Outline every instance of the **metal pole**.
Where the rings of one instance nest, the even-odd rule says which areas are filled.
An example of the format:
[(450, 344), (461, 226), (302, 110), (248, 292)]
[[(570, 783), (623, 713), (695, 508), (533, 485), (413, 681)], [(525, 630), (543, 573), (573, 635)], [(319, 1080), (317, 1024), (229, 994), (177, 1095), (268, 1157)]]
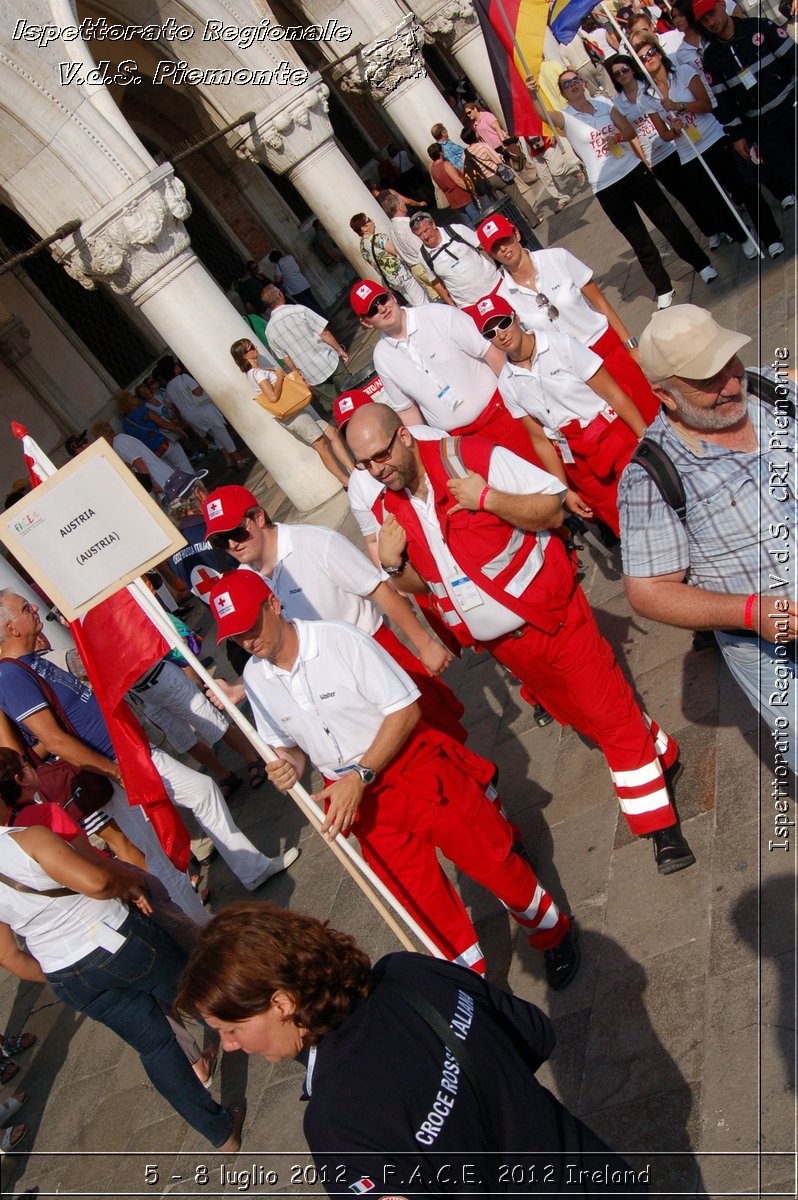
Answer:
[[(694, 145), (695, 155), (746, 236), (756, 245), (760, 259), (765, 257), (756, 232), (748, 229), (733, 203), (705, 161), (698, 147)], [(601, 0), (601, 7), (614, 27), (622, 43), (644, 74), (655, 93), (662, 100), (662, 95), (645, 65), (626, 37), (608, 6), (605, 0)], [(678, 136), (687, 137), (683, 129)]]

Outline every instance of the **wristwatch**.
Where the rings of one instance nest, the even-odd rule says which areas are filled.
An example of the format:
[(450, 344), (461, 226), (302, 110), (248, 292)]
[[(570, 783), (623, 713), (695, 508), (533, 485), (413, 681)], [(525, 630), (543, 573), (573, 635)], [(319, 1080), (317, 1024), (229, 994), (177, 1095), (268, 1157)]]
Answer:
[(407, 550), (406, 549), (402, 551), (401, 562), (397, 565), (387, 566), (381, 562), (380, 565), (387, 575), (391, 577), (398, 577), (403, 573), (408, 560)]
[(637, 348), (639, 344), (637, 337), (631, 336), (624, 344), (625, 348), (629, 350)]
[(375, 781), (377, 773), (374, 769), (355, 762), (350, 769), (354, 770), (360, 777), (366, 787)]

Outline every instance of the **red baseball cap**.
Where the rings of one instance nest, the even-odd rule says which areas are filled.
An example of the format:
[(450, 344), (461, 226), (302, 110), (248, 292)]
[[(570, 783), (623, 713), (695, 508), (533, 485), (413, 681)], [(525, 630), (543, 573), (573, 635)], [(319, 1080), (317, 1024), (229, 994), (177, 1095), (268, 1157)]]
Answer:
[(467, 313), (474, 321), (481, 333), (488, 322), (494, 318), (511, 315), (515, 315), (512, 306), (502, 297), (494, 292), (482, 298), (472, 305), (464, 306), (463, 311)]
[(218, 488), (209, 494), (203, 505), (207, 535), (234, 529), (241, 524), (247, 511), (258, 506), (258, 500), (250, 490), (238, 485), (231, 485)]
[(214, 584), (209, 594), (209, 602), (212, 613), (217, 623), (217, 641), (221, 642), (228, 637), (244, 633), (255, 625), (263, 605), (273, 594), (259, 572), (245, 569), (240, 569), (221, 576)]
[(507, 218), (500, 214), (496, 214), (485, 219), (476, 230), (482, 248), (489, 253), (497, 241), (514, 236), (516, 228)]
[(720, 0), (693, 0), (693, 16), (696, 21), (705, 15), (714, 8)]
[(387, 288), (383, 285), (379, 285), (371, 280), (358, 280), (352, 287), (350, 294), (350, 305), (357, 316), (364, 316), (372, 305), (377, 297), (389, 294)]
[(352, 389), (338, 396), (334, 406), (334, 415), (339, 428), (343, 428), (355, 411), (364, 406), (373, 403), (373, 396), (363, 389)]

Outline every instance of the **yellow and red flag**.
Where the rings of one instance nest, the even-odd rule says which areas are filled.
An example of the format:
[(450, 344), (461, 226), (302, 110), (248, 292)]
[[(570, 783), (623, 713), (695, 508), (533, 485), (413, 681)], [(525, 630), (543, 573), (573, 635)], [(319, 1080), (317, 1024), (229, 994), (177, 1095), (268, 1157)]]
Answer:
[(538, 77), (543, 54), (543, 45), (548, 16), (548, 0), (474, 0), (475, 9), (479, 19), (502, 109), (504, 124), (508, 132), (516, 136), (540, 136), (542, 127), (541, 121), (533, 107), (523, 79), (529, 72)]

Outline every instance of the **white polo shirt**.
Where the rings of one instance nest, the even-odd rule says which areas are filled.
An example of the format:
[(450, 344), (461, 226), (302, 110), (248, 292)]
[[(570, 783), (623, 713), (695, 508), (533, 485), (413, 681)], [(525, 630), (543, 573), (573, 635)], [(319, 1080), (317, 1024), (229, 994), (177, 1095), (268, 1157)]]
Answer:
[(361, 758), (375, 738), (384, 718), (411, 705), (421, 695), (410, 678), (378, 644), (356, 629), (339, 621), (295, 621), (299, 642), (297, 660), (287, 672), (264, 659), (251, 658), (244, 668), (243, 680), (259, 734), (273, 746), (299, 746), (323, 775), (332, 779)]
[(400, 413), (416, 403), (428, 423), (446, 431), (468, 425), (477, 419), (496, 391), (496, 376), (488, 364), (482, 361), (491, 345), (478, 331), (470, 317), (449, 305), (431, 304), (405, 309), (408, 335), (403, 340), (382, 335), (374, 350), (373, 361), (385, 387), (383, 401)]
[[(700, 151), (708, 149), (725, 136), (725, 130), (712, 113), (695, 114), (687, 112), (676, 114), (684, 127), (684, 133), (677, 137), (674, 142), (681, 164), (697, 158), (696, 143)], [(694, 98), (689, 86), (692, 79), (697, 76), (706, 88), (706, 83), (697, 70), (689, 65), (678, 65), (668, 76), (669, 99), (675, 103), (683, 102), (688, 103), (694, 102)], [(662, 107), (658, 98), (653, 96), (647, 88), (645, 95), (641, 97), (641, 106), (649, 112), (657, 112), (667, 124), (669, 114)]]
[[(470, 580), (455, 559), (445, 542), (435, 508), (432, 488), (427, 479), (427, 493), (425, 501), (408, 495), (419, 519), (448, 595), (458, 613), (476, 641), (487, 641), (512, 631), (524, 624), (524, 619), (495, 600)], [(557, 495), (564, 497), (567, 488), (558, 479), (497, 444), (492, 449), (487, 481), (490, 486), (507, 493), (519, 495), (534, 494)], [(551, 534), (546, 530), (537, 532), (537, 547), (527, 560), (524, 571), (515, 581), (518, 595), (522, 594), (542, 565), (545, 548)]]
[(141, 459), (149, 472), (153, 481), (158, 487), (162, 488), (175, 469), (173, 465), (160, 458), (143, 443), (138, 439), (130, 435), (121, 433), (114, 436), (112, 448), (124, 462), (131, 466), (136, 459)]
[[(300, 619), (305, 621), (340, 620), (355, 626), (371, 637), (382, 624), (382, 615), (376, 604), (367, 598), (388, 576), (376, 568), (367, 557), (338, 532), (318, 526), (277, 524), (277, 560), (271, 577), (263, 573), (263, 578), (281, 602), (284, 614), (288, 620)], [(248, 564), (240, 564), (244, 568), (256, 570)]]
[[(374, 503), (383, 491), (385, 487), (367, 471), (356, 470), (351, 473), (347, 493), (352, 513), (364, 538), (375, 536), (378, 532), (380, 525), (373, 511)], [(445, 436), (445, 431), (427, 426), (410, 426), (410, 431), (417, 440), (428, 440), (439, 439)]]
[[(431, 269), (445, 285), (455, 303), (460, 307), (474, 303), (494, 290), (500, 281), (499, 273), (494, 263), (485, 258), (480, 251), (480, 244), (476, 234), (465, 225), (453, 224), (449, 227), (462, 238), (463, 243), (451, 237), (447, 230), (439, 227), (441, 241), (438, 246), (430, 247), (422, 244), (420, 254), (426, 269)], [(431, 268), (426, 263), (425, 254), (432, 260)]]
[[(570, 335), (586, 345), (593, 345), (608, 329), (608, 318), (591, 307), (580, 290), (593, 279), (593, 270), (565, 249), (555, 248), (529, 252), (536, 276), (537, 290), (533, 290), (515, 283), (509, 273), (503, 270), (499, 292), (517, 312), (524, 328), (535, 331), (556, 331)], [(538, 305), (538, 296), (545, 296), (560, 314), (552, 321), (547, 314), (548, 305)]]
[(575, 419), (584, 427), (609, 406), (586, 384), (603, 365), (603, 360), (572, 337), (551, 331), (536, 334), (536, 349), (530, 370), (507, 361), (499, 378), (499, 388), (506, 405), (513, 417), (533, 416), (542, 424), (548, 437), (554, 440), (562, 426)]

